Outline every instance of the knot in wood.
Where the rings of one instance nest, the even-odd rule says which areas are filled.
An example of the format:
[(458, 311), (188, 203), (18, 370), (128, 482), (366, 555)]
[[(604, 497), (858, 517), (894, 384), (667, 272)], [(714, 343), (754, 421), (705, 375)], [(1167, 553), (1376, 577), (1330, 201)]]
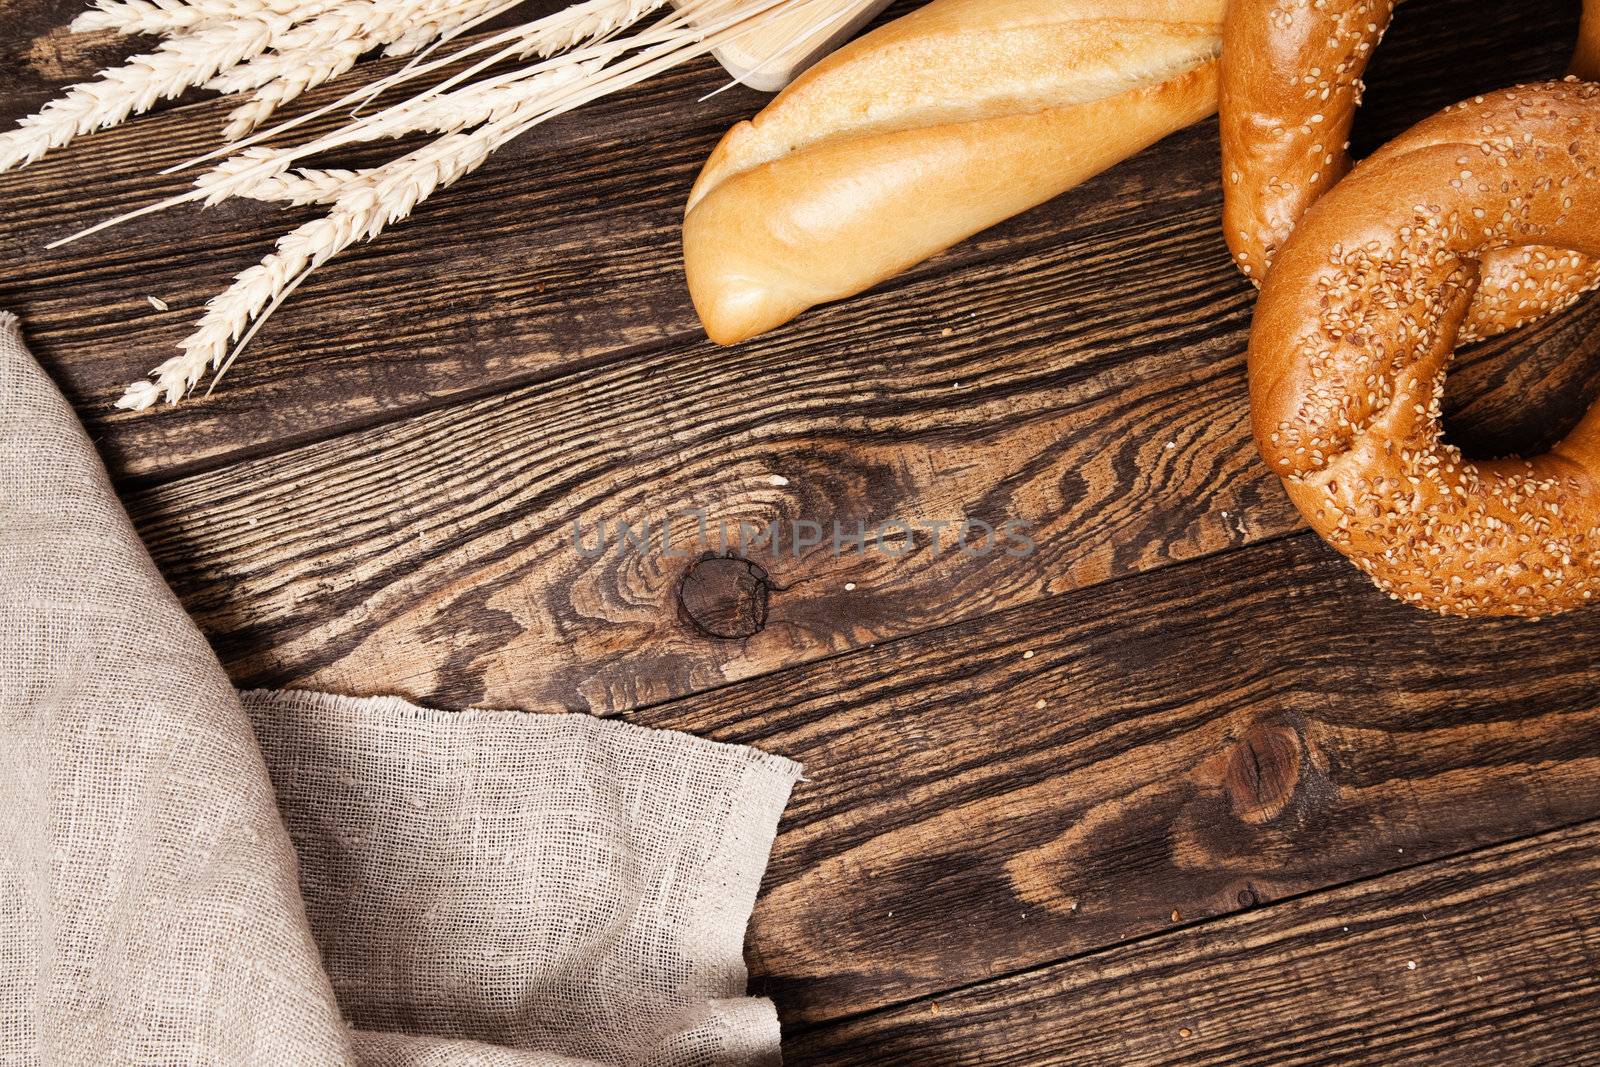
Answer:
[(706, 636), (722, 639), (748, 638), (763, 629), (767, 621), (769, 590), (773, 587), (765, 570), (753, 562), (739, 557), (708, 555), (693, 563), (685, 575), (679, 590), (680, 609), (689, 623)]
[(1234, 814), (1245, 822), (1258, 825), (1276, 818), (1292, 800), (1298, 784), (1302, 766), (1302, 747), (1299, 734), (1288, 725), (1262, 725), (1253, 726), (1229, 753), (1223, 784), (1231, 798)]

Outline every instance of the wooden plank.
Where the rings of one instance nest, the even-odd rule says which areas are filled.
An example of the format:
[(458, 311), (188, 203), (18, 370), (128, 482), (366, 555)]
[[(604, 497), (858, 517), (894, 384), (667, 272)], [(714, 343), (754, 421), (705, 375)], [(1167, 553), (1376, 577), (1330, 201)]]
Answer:
[[(153, 178), (158, 167), (210, 146), (225, 105), (194, 103), (84, 140), (37, 165), (2, 178), (6, 209), (0, 221), (0, 302), (21, 312), (36, 350), (82, 411), (117, 476), (159, 479), (616, 360), (629, 360), (698, 335), (681, 281), (676, 233), (682, 200), (702, 159), (725, 127), (754, 110), (764, 98), (741, 90), (693, 103), (720, 78), (710, 60), (555, 123), (507, 148), (482, 170), (370, 245), (349, 251), (308, 283), (262, 333), (223, 391), (168, 412), (114, 413), (109, 408), (121, 385), (170, 353), (203, 302), (308, 212), (238, 204), (159, 216), (51, 253), (41, 245), (75, 227), (183, 188), (183, 177)], [(946, 306), (924, 304), (917, 280), (957, 272), (968, 287), (1053, 270), (1062, 249), (1139, 222), (1157, 232), (1181, 220), (1205, 240), (1202, 265), (1218, 260), (1215, 128), (1209, 123), (1174, 138), (1057, 201), (995, 229), (879, 290), (884, 299), (850, 301), (739, 350), (769, 360), (785, 359), (798, 346), (823, 346), (833, 354), (919, 345), (929, 325), (976, 313), (953, 286)], [(1574, 13), (1557, 0), (1540, 0), (1512, 21), (1467, 0), (1449, 0), (1402, 18), (1420, 30), (1387, 43), (1367, 128), (1390, 132), (1420, 114), (1470, 91), (1559, 70)], [(1085, 273), (1074, 278), (1096, 291), (1096, 304), (1118, 304), (1117, 275)], [(1240, 306), (1250, 290), (1226, 276), (1213, 316)], [(1030, 328), (1040, 344), (1077, 325), (1039, 313)], [(38, 67), (8, 99), (37, 104)], [(173, 309), (156, 313), (144, 300), (153, 294)], [(312, 103), (344, 90), (337, 84), (311, 96)], [(1238, 321), (1218, 342), (1238, 344)], [(10, 0), (36, 13), (45, 0)], [(43, 33), (34, 14), (22, 32)]]
[[(1300, 528), (1275, 480), (1259, 466), (1248, 436), (1240, 344), (1246, 305), (1226, 260), (1200, 223), (1207, 204), (1157, 230), (1144, 222), (1059, 246), (1025, 274), (936, 275), (863, 299), (857, 356), (846, 361), (818, 340), (832, 328), (824, 314), (779, 339), (726, 351), (693, 344), (165, 486), (131, 498), (135, 518), (164, 568), (242, 683), (318, 685), (344, 692), (400, 691), (433, 702), (619, 711)], [(677, 592), (693, 561), (662, 554), (659, 531), (669, 517), (677, 549), (695, 537), (694, 507), (718, 524), (812, 521), (824, 532), (901, 520), (1029, 521), (1035, 553), (973, 558), (924, 533), (907, 556), (834, 550), (826, 541), (796, 558), (783, 545), (753, 557), (771, 576), (766, 627), (743, 641), (716, 640), (683, 620)], [(1450, 400), (1469, 409), (1466, 427), (1560, 429), (1581, 411), (1582, 390), (1571, 390), (1570, 334), (1586, 330), (1592, 352), (1600, 301), (1553, 322), (1482, 357)], [(656, 547), (646, 554), (617, 545), (615, 523), (652, 523)], [(605, 554), (591, 559), (573, 547), (574, 524), (591, 548), (600, 523), (612, 531)], [(1038, 336), (1041, 316), (1061, 324), (1050, 338)]]
[[(243, 682), (316, 684), (351, 692), (398, 689), (425, 701), (620, 710), (953, 621), (1298, 527), (1298, 521), (1250, 452), (1239, 358), (1249, 299), (1215, 238), (1215, 190), (1205, 190), (1157, 222), (1107, 199), (1097, 232), (1061, 237), (1016, 274), (1004, 263), (928, 274), (824, 313), (764, 342), (724, 351), (693, 343), (295, 452), (135, 498), (133, 508), (164, 567)], [(832, 555), (824, 545), (800, 558), (764, 559), (774, 584), (766, 629), (743, 642), (714, 641), (681, 619), (677, 592), (690, 561), (612, 553), (593, 561), (572, 550), (571, 526), (652, 520), (700, 506), (716, 520), (876, 523), (891, 518), (1029, 520), (1040, 549), (1032, 557), (971, 559), (927, 543), (905, 559)], [(1479, 352), (1450, 399), (1467, 407), (1466, 432), (1560, 428), (1575, 417), (1585, 393), (1569, 387), (1593, 367), (1600, 303)], [(842, 329), (858, 354), (842, 361), (836, 343)], [(392, 495), (404, 471), (405, 500)]]
[(785, 818), (747, 944), (757, 988), (774, 995), (788, 1022), (816, 1022), (861, 1013), (1398, 868), (1600, 816), (1600, 636), (1591, 613), (1532, 623), (1446, 620), (1373, 596), (1364, 579), (1308, 534), (1160, 571), (638, 712), (630, 720), (758, 746), (804, 761), (807, 773)]
[(152, 42), (145, 39), (128, 39), (109, 32), (74, 34), (66, 26), (77, 13), (90, 6), (82, 0), (0, 0), (0, 128), (9, 128), (10, 122), (36, 110), (63, 85), (88, 79), (101, 69), (119, 62)]
[[(211, 147), (226, 107), (213, 101), (185, 107), (96, 135), (3, 180), (9, 211), (0, 224), (0, 253), (10, 262), (0, 300), (23, 314), (30, 341), (90, 424), (117, 476), (160, 477), (490, 392), (700, 334), (682, 282), (678, 235), (683, 199), (704, 157), (727, 126), (757, 109), (766, 97), (740, 89), (695, 104), (726, 76), (708, 59), (549, 125), (507, 147), (470, 179), (437, 195), (414, 216), (372, 245), (350, 250), (305, 286), (260, 335), (224, 390), (171, 411), (136, 414), (108, 410), (122, 383), (165, 356), (206, 299), (270, 247), (270, 239), (313, 213), (246, 203), (142, 218), (122, 229), (47, 253), (41, 246), (75, 228), (186, 188), (184, 175), (158, 177), (154, 171)], [(1142, 157), (1138, 167), (1106, 179), (1076, 209), (1018, 220), (921, 269), (921, 274), (1004, 255), (1010, 272), (1035, 248), (1123, 223), (1157, 200), (1172, 205), (1214, 195), (1214, 132), (1198, 133), (1199, 154), (1171, 145)], [(147, 295), (162, 297), (173, 310), (154, 312)], [(846, 318), (834, 316), (828, 336), (836, 342)], [(307, 98), (317, 102), (345, 88), (342, 83)], [(350, 162), (382, 158), (362, 150)], [(82, 196), (89, 174), (97, 196)]]
[(1591, 822), (1243, 914), (812, 1032), (785, 1043), (785, 1064), (981, 1064), (1260, 1065), (1523, 1064), (1595, 1064), (1600, 1060), (1600, 826)]
[[(802, 341), (719, 351), (696, 344), (163, 486), (130, 499), (142, 534), (241, 682), (313, 684), (344, 692), (398, 690), (427, 701), (615, 711), (664, 699), (1293, 528), (1298, 520), (1257, 462), (1247, 436), (1240, 356), (1214, 344), (1216, 314), (1242, 319), (1229, 266), (1188, 220), (1161, 234), (1145, 225), (1063, 247), (1028, 275), (971, 280), (938, 275), (915, 286), (917, 307), (944, 309), (931, 323), (886, 294), (871, 299), (854, 360)], [(722, 524), (809, 521), (828, 532), (903, 520), (1028, 520), (1037, 549), (1030, 557), (970, 556), (924, 532), (907, 555), (835, 550), (828, 540), (793, 558), (790, 541), (750, 554), (773, 581), (766, 627), (744, 641), (713, 640), (681, 617), (677, 590), (695, 560), (665, 555), (660, 530), (669, 518), (677, 554), (697, 535), (690, 508), (704, 508), (715, 548)], [(655, 530), (649, 552), (618, 544), (617, 521)], [(1040, 312), (1073, 324), (1042, 345), (1032, 325)], [(591, 551), (601, 522), (610, 530), (605, 554), (591, 558), (573, 546), (574, 522)], [(1098, 304), (1096, 286), (1111, 278), (1131, 299), (1118, 307)]]

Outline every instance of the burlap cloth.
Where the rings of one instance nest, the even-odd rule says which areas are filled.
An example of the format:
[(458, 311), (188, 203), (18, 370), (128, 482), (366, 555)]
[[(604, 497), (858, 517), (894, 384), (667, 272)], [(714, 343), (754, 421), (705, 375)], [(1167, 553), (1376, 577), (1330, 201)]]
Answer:
[(235, 692), (209, 646), (168, 589), (139, 541), (74, 413), (23, 348), (14, 317), (0, 313), (0, 1064), (390, 1065), (746, 1065), (778, 1062), (778, 1024), (770, 1002), (744, 996), (743, 933), (780, 814), (800, 768), (791, 761), (743, 748), (576, 715), (429, 711), (396, 699), (354, 699), (307, 693)]

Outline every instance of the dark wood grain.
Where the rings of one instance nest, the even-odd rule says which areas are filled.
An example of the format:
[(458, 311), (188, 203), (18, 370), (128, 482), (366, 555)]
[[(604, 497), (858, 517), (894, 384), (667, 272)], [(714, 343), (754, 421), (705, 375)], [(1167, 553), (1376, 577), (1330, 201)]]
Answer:
[[(693, 102), (720, 79), (704, 62), (527, 137), (378, 241), (339, 258), (294, 297), (219, 393), (168, 412), (111, 414), (108, 401), (180, 338), (199, 305), (303, 215), (244, 204), (166, 216), (49, 254), (39, 246), (70, 228), (182, 186), (153, 170), (210, 145), (225, 106), (189, 101), (0, 180), (0, 303), (23, 312), (31, 342), (86, 416), (161, 566), (241, 683), (403, 693), (434, 704), (587, 710), (767, 748), (806, 762), (751, 929), (752, 976), (802, 1035), (797, 1062), (1334, 1062), (1460, 1057), (1577, 1064), (1592, 1058), (1594, 829), (1499, 844), (1600, 816), (1600, 628), (1581, 614), (1530, 624), (1441, 620), (1389, 602), (1302, 527), (1249, 443), (1242, 358), (1252, 292), (1229, 267), (1217, 225), (1215, 124), (1207, 123), (869, 293), (731, 350), (701, 341), (678, 274), (677, 215), (692, 176), (722, 128), (761, 104), (753, 93)], [(1540, 0), (1511, 14), (1466, 0), (1413, 0), (1379, 55), (1358, 148), (1465, 94), (1560, 70), (1576, 5)], [(1600, 300), (1462, 356), (1448, 393), (1451, 434), (1479, 454), (1543, 447), (1572, 423), (1600, 385)], [(688, 508), (728, 521), (1027, 520), (1035, 551), (973, 557), (918, 536), (906, 554), (745, 551), (746, 560), (701, 560)], [(0, 115), (23, 114), (52, 79), (79, 77), (129, 42), (69, 41), (58, 32), (76, 3), (5, 0)], [(654, 523), (658, 550), (585, 556), (571, 542), (617, 520)], [(659, 552), (659, 523), (671, 515), (678, 554)], [(1478, 961), (1493, 954), (1504, 966), (1477, 989)], [(1544, 1005), (1516, 1016), (1511, 997), (1529, 991)], [(1390, 948), (1420, 965), (1391, 973)]]
[[(164, 569), (242, 684), (312, 684), (349, 692), (397, 691), (434, 702), (621, 711), (1299, 528), (1301, 524), (1250, 445), (1238, 333), (1247, 309), (1226, 261), (1209, 240), (1208, 205), (1164, 227), (1141, 225), (1061, 244), (1025, 274), (939, 274), (857, 302), (856, 355), (843, 358), (823, 342), (834, 325), (824, 313), (782, 337), (724, 352), (694, 343), (168, 485), (131, 498), (136, 520)], [(661, 525), (695, 555), (692, 509), (703, 509), (712, 524), (812, 521), (825, 532), (899, 520), (1028, 521), (1036, 552), (974, 558), (924, 533), (906, 555), (834, 551), (826, 541), (795, 557), (784, 548), (752, 555), (774, 581), (764, 628), (742, 641), (712, 641), (678, 612), (679, 588), (691, 560), (662, 552)], [(1481, 373), (1467, 381), (1501, 394), (1455, 396), (1469, 434), (1479, 417), (1513, 410), (1540, 427), (1577, 415), (1580, 390), (1555, 405), (1524, 407), (1524, 377)], [(1600, 313), (1594, 304), (1513, 341), (1530, 362), (1569, 367), (1571, 335)], [(651, 551), (623, 550), (614, 534), (619, 520), (656, 530)], [(605, 554), (592, 559), (574, 548), (574, 525), (590, 547), (602, 522), (612, 531)], [(904, 309), (905, 298), (950, 312), (929, 322)], [(1041, 316), (1060, 324), (1050, 338), (1038, 336)]]
[[(703, 62), (546, 127), (500, 152), (487, 166), (372, 244), (346, 253), (307, 284), (260, 335), (224, 390), (171, 411), (116, 413), (109, 406), (122, 385), (170, 353), (203, 302), (308, 212), (245, 204), (158, 216), (50, 253), (42, 245), (76, 227), (183, 188), (184, 176), (154, 177), (158, 168), (210, 146), (227, 105), (215, 101), (190, 104), (83, 140), (34, 166), (3, 178), (0, 254), (6, 262), (0, 302), (22, 313), (38, 353), (84, 414), (117, 476), (157, 479), (349, 430), (683, 342), (699, 332), (681, 285), (676, 234), (681, 203), (697, 168), (723, 128), (757, 108), (763, 98), (741, 90), (694, 103), (720, 80), (714, 65)], [(1214, 126), (1207, 124), (1177, 136), (1063, 198), (994, 229), (880, 289), (901, 317), (895, 346), (916, 344), (927, 327), (973, 315), (953, 286), (950, 304), (930, 303), (914, 282), (933, 275), (1016, 277), (1051, 269), (1060, 247), (1145, 222), (1158, 227), (1183, 222), (1209, 242), (1202, 270), (1218, 262)], [(1560, 70), (1574, 17), (1569, 4), (1543, 0), (1484, 31), (1491, 17), (1468, 0), (1437, 0), (1404, 12), (1398, 36), (1384, 48), (1363, 130), (1382, 136), (1462, 94)], [(776, 355), (801, 344), (860, 352), (854, 326), (883, 306), (851, 301), (748, 348)], [(63, 24), (77, 7), (65, 0), (10, 0), (19, 17), (12, 50), (25, 52), (49, 37), (44, 12), (55, 11)], [(1228, 277), (1216, 312), (1242, 306), (1249, 289)], [(37, 105), (38, 67), (7, 98)], [(1085, 277), (1099, 300), (1117, 300), (1113, 277)], [(1071, 325), (1041, 313), (1033, 324), (1039, 339)], [(308, 98), (311, 104), (345, 88), (337, 83)], [(152, 294), (172, 308), (156, 313), (145, 301)]]
[(1373, 1065), (1600, 1064), (1600, 826), (1591, 822), (1266, 908), (806, 1034), (785, 1046), (785, 1063), (793, 1065), (1101, 1065)]
[[(853, 358), (816, 343), (830, 327), (822, 315), (785, 338), (723, 352), (695, 343), (157, 488), (130, 499), (137, 523), (167, 574), (243, 684), (312, 684), (349, 692), (398, 691), (432, 702), (614, 711), (669, 698), (1297, 527), (1298, 520), (1258, 464), (1247, 435), (1241, 354), (1216, 341), (1218, 315), (1243, 318), (1225, 258), (1194, 268), (1211, 247), (1196, 231), (1211, 221), (1198, 213), (1169, 229), (1133, 228), (1062, 246), (1024, 276), (935, 277), (909, 285), (921, 304), (971, 309), (930, 323), (886, 293), (863, 301)], [(711, 524), (813, 522), (820, 528), (963, 519), (1030, 521), (1034, 554), (970, 556), (924, 532), (906, 554), (840, 552), (825, 542), (793, 557), (790, 542), (748, 554), (773, 577), (765, 628), (742, 642), (710, 640), (680, 616), (678, 590), (691, 560), (663, 552), (659, 528), (670, 518), (674, 545), (694, 545), (693, 508), (704, 509)], [(657, 537), (649, 552), (622, 548), (615, 522), (650, 523)], [(590, 559), (573, 546), (574, 522), (590, 547), (600, 522), (613, 531), (604, 554)], [(1130, 300), (1105, 306), (1094, 286), (1111, 280)], [(1037, 337), (1037, 317), (1055, 315), (1063, 326), (1049, 341)]]
[(759, 746), (803, 761), (807, 772), (786, 816), (749, 940), (753, 971), (790, 1021), (813, 1021), (861, 1012), (1445, 855), (1600, 815), (1600, 627), (1580, 613), (1536, 624), (1438, 618), (1373, 595), (1367, 581), (1310, 534), (1187, 563), (630, 714), (630, 720)]
[[(122, 230), (49, 252), (42, 245), (83, 225), (185, 189), (185, 176), (159, 177), (154, 171), (211, 147), (227, 105), (202, 102), (96, 135), (0, 181), (7, 183), (8, 213), (0, 225), (0, 253), (10, 262), (0, 299), (23, 315), (32, 345), (92, 426), (116, 475), (155, 478), (374, 423), (696, 337), (700, 332), (682, 285), (678, 231), (684, 197), (701, 163), (723, 129), (759, 108), (766, 98), (741, 89), (695, 104), (722, 79), (709, 59), (558, 121), (507, 147), (470, 179), (442, 193), (375, 243), (341, 254), (338, 269), (319, 273), (262, 332), (226, 389), (171, 410), (136, 414), (109, 410), (122, 383), (164, 356), (206, 299), (269, 248), (271, 239), (312, 212), (238, 203), (135, 220)], [(910, 273), (913, 277), (1004, 258), (995, 274), (1016, 272), (1034, 249), (1132, 222), (1156, 200), (1173, 208), (1215, 195), (1214, 131), (1159, 148), (1086, 192), (1080, 203), (1016, 220)], [(917, 330), (950, 316), (949, 309), (917, 308)], [(345, 89), (342, 83), (307, 97), (312, 104)], [(160, 296), (173, 310), (155, 313), (146, 296)], [(376, 159), (382, 145), (345, 162)], [(837, 336), (843, 319), (835, 313), (828, 335)]]
[(71, 19), (90, 5), (82, 0), (0, 0), (0, 128), (9, 127), (10, 122), (34, 111), (59, 91), (62, 86), (91, 78), (97, 72), (155, 43), (149, 38), (125, 38), (111, 32), (73, 33), (66, 28)]

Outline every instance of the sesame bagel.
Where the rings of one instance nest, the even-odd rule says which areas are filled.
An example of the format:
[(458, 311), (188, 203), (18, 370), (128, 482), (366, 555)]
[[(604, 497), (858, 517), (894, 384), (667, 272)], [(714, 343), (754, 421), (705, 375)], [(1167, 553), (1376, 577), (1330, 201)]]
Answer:
[[(1363, 73), (1394, 12), (1395, 0), (1230, 0), (1224, 21), (1219, 116), (1222, 143), (1225, 235), (1239, 269), (1259, 285), (1281, 246), (1309, 206), (1349, 170), (1348, 137), (1363, 89)], [(1492, 336), (1568, 307), (1582, 293), (1600, 283), (1600, 261), (1548, 249), (1520, 248), (1484, 255), (1480, 293), (1470, 306), (1459, 335), (1464, 342)], [(1600, 0), (1586, 0), (1571, 70), (1583, 78), (1600, 78)]]
[(1600, 255), (1600, 86), (1570, 79), (1488, 94), (1448, 108), (1383, 147), (1312, 206), (1282, 247), (1263, 283), (1249, 342), (1250, 393), (1256, 443), (1308, 523), (1394, 597), (1447, 614), (1543, 616), (1584, 604), (1600, 590), (1600, 403), (1548, 454), (1529, 460), (1470, 461), (1441, 439), (1441, 401), (1446, 370), (1490, 255), (1534, 248), (1558, 261)]

